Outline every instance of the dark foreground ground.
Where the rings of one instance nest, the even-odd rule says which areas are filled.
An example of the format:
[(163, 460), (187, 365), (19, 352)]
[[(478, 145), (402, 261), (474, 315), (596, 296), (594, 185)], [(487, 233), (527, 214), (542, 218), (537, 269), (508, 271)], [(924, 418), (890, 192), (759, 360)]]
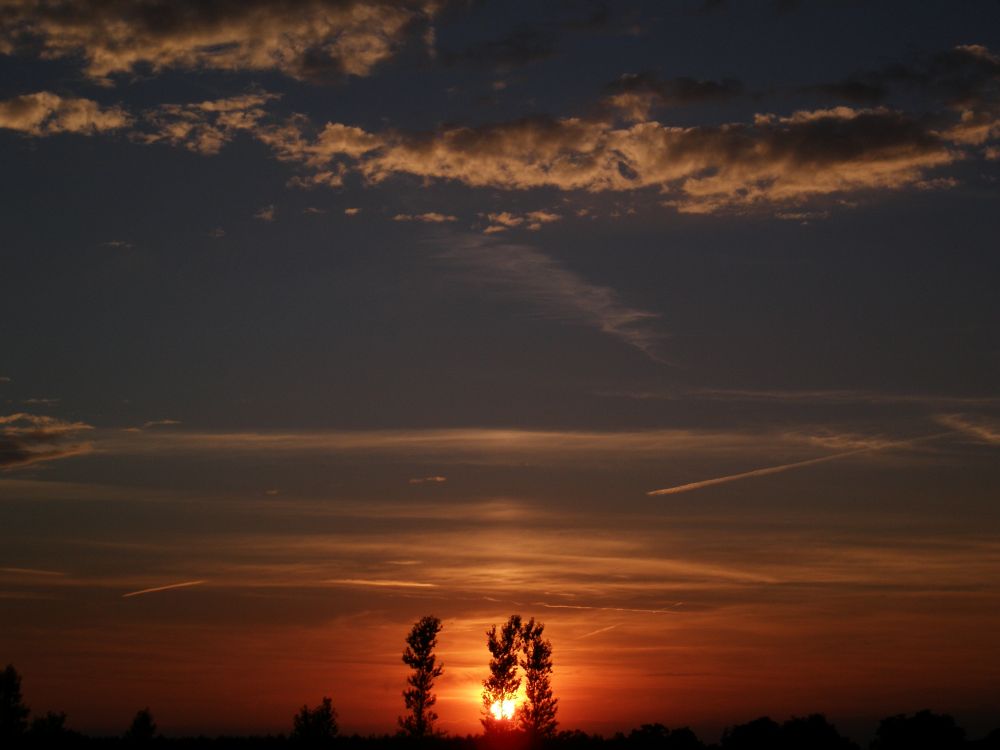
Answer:
[[(0, 749), (63, 747), (90, 748), (129, 748), (137, 746), (167, 750), (194, 748), (240, 748), (265, 750), (273, 748), (322, 747), (332, 750), (734, 750), (862, 750), (863, 746), (845, 737), (820, 714), (794, 718), (780, 724), (765, 717), (727, 728), (719, 744), (704, 743), (688, 728), (667, 728), (660, 724), (646, 724), (628, 733), (605, 738), (576, 731), (563, 731), (550, 738), (534, 740), (519, 732), (493, 737), (439, 737), (420, 741), (396, 736), (369, 737), (337, 736), (333, 725), (298, 728), (289, 735), (242, 737), (206, 737), (172, 738), (159, 736), (150, 714), (142, 712), (123, 737), (87, 737), (66, 727), (65, 715), (53, 714), (38, 718), (16, 737), (0, 738)], [(915, 714), (887, 717), (881, 721), (875, 737), (867, 746), (868, 750), (1000, 750), (1000, 727), (981, 738), (969, 738), (951, 716), (922, 711)]]

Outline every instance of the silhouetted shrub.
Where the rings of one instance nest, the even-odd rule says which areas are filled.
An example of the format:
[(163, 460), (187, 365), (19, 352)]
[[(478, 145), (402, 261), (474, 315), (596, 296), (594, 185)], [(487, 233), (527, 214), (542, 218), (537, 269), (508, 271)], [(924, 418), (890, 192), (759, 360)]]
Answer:
[(722, 737), (721, 745), (724, 750), (769, 750), (779, 747), (781, 736), (781, 727), (769, 717), (761, 717), (748, 723), (726, 728)]
[(156, 734), (157, 726), (148, 707), (137, 711), (130, 726), (123, 735), (123, 739), (128, 743), (133, 744), (146, 744), (152, 741)]
[(337, 734), (338, 728), (336, 721), (336, 712), (329, 697), (324, 696), (320, 705), (312, 709), (305, 705), (300, 710), (293, 720), (293, 730), (290, 737), (293, 742), (315, 746), (327, 744), (331, 742)]
[(901, 714), (885, 718), (881, 721), (871, 746), (872, 750), (956, 750), (964, 746), (964, 730), (957, 726), (953, 717), (946, 714), (935, 714), (928, 710), (923, 710), (910, 717)]

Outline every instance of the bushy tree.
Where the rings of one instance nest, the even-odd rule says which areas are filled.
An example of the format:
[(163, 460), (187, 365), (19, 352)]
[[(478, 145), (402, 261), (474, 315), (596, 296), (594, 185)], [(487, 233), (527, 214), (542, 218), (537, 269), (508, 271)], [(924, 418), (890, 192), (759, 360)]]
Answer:
[(410, 713), (405, 717), (399, 717), (398, 721), (403, 732), (412, 737), (421, 738), (432, 735), (434, 731), (433, 726), (438, 716), (432, 709), (436, 702), (436, 696), (432, 691), (434, 680), (443, 674), (443, 665), (436, 663), (434, 652), (437, 642), (437, 636), (442, 627), (441, 619), (433, 616), (425, 616), (415, 623), (406, 639), (407, 647), (403, 652), (402, 661), (414, 670), (407, 680), (409, 686), (403, 693), (406, 708)]
[(781, 738), (781, 728), (777, 723), (768, 717), (761, 717), (748, 723), (725, 728), (721, 743), (723, 750), (758, 750), (762, 748), (778, 748)]
[(149, 708), (148, 707), (137, 711), (129, 727), (123, 735), (123, 739), (127, 742), (137, 744), (142, 744), (150, 742), (156, 734), (157, 728)]
[(958, 726), (952, 716), (945, 714), (936, 714), (928, 710), (923, 710), (910, 717), (903, 715), (890, 716), (882, 720), (876, 732), (876, 737), (871, 746), (875, 750), (950, 750), (964, 746), (964, 730)]
[(291, 734), (291, 739), (296, 742), (315, 746), (329, 743), (336, 735), (338, 731), (336, 720), (337, 714), (329, 697), (324, 696), (320, 705), (310, 709), (307, 705), (303, 705), (293, 719), (293, 730)]
[(512, 728), (512, 721), (504, 716), (495, 717), (493, 711), (496, 705), (503, 706), (504, 701), (512, 701), (521, 683), (521, 678), (517, 675), (518, 655), (521, 644), (522, 621), (520, 615), (511, 616), (499, 631), (495, 625), (487, 632), (487, 645), (492, 657), (489, 665), (490, 675), (483, 683), (482, 701), (484, 712), (481, 721), (487, 734), (508, 731)]
[(521, 633), (521, 645), (522, 657), (520, 663), (525, 673), (526, 701), (518, 713), (519, 725), (531, 736), (537, 738), (548, 738), (554, 736), (557, 728), (556, 713), (558, 700), (554, 698), (551, 686), (551, 675), (553, 667), (551, 642), (542, 637), (544, 626), (532, 619), (523, 625)]
[(0, 674), (0, 745), (15, 741), (23, 735), (27, 726), (28, 707), (24, 705), (21, 692), (21, 676), (11, 663)]

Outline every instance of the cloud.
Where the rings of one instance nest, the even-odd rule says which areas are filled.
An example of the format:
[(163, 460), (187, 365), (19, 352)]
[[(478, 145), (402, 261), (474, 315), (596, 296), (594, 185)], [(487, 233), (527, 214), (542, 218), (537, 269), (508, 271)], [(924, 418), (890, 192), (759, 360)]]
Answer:
[(278, 99), (279, 95), (266, 92), (255, 92), (232, 97), (186, 104), (165, 104), (148, 111), (144, 115), (141, 127), (131, 132), (131, 137), (139, 142), (149, 144), (163, 142), (205, 155), (212, 155), (217, 153), (240, 132), (257, 131), (259, 122), (266, 114), (264, 107), (268, 102)]
[(52, 417), (21, 413), (0, 416), (0, 470), (9, 470), (38, 463), (84, 454), (93, 450), (90, 443), (76, 441), (78, 434), (93, 429), (90, 425), (80, 422), (69, 422)]
[(604, 100), (604, 105), (635, 121), (642, 121), (648, 119), (650, 112), (656, 108), (677, 107), (709, 101), (731, 98), (743, 93), (743, 83), (735, 79), (724, 79), (720, 81), (704, 80), (687, 77), (676, 77), (662, 80), (655, 72), (646, 72), (625, 74), (607, 87), (608, 93)]
[(447, 477), (441, 476), (428, 476), (426, 477), (408, 479), (408, 483), (412, 485), (427, 484), (429, 483), (434, 484), (438, 484), (447, 482)]
[(592, 284), (543, 253), (527, 246), (495, 243), (477, 239), (456, 242), (438, 257), (469, 273), (473, 280), (525, 300), (546, 317), (587, 325), (614, 337), (638, 350), (655, 361), (664, 362), (660, 346), (665, 334), (650, 324), (659, 318), (657, 314), (628, 307), (619, 301), (617, 293), (611, 288)]
[(484, 230), (484, 234), (493, 234), (505, 231), (510, 228), (523, 227), (531, 231), (538, 231), (544, 224), (559, 221), (563, 217), (559, 214), (543, 210), (538, 210), (522, 214), (516, 214), (509, 212), (487, 213), (486, 217), (489, 223)]
[(460, 51), (445, 50), (441, 52), (442, 61), (448, 65), (468, 64), (489, 66), (498, 70), (508, 70), (552, 57), (555, 50), (555, 36), (550, 30), (526, 24), (521, 24), (503, 36), (471, 45)]
[(890, 448), (909, 446), (922, 441), (932, 440), (954, 434), (953, 432), (935, 434), (907, 440), (883, 443), (830, 455), (742, 472), (654, 490), (646, 492), (647, 496), (660, 496), (677, 494), (741, 480), (780, 473), (791, 470), (842, 459), (875, 451), (885, 450)]
[(269, 204), (269, 205), (262, 207), (254, 213), (254, 218), (266, 222), (273, 222), (276, 218), (276, 212), (277, 210), (275, 204)]
[(46, 91), (17, 96), (0, 102), (0, 128), (12, 129), (34, 136), (47, 136), (59, 133), (73, 133), (89, 135), (122, 128), (130, 123), (130, 116), (121, 107), (102, 107), (98, 102), (84, 98), (64, 98)]
[(379, 183), (397, 175), (455, 181), (471, 186), (519, 190), (546, 188), (595, 192), (658, 189), (664, 204), (683, 212), (697, 213), (797, 205), (807, 200), (868, 190), (889, 190), (926, 184), (928, 172), (967, 157), (962, 147), (974, 124), (980, 133), (991, 133), (993, 125), (946, 117), (934, 120), (884, 108), (862, 109), (838, 108), (796, 112), (788, 116), (760, 114), (753, 121), (711, 126), (674, 127), (651, 120), (620, 127), (601, 119), (539, 117), (473, 127), (443, 127), (432, 133), (388, 132), (377, 134), (340, 124), (328, 124), (318, 139), (311, 140), (295, 122), (277, 145), (277, 156), (316, 169), (332, 163), (349, 165), (370, 183)]
[(148, 69), (157, 73), (170, 68), (234, 71), (275, 71), (302, 80), (325, 80), (368, 75), (375, 66), (393, 56), (408, 39), (421, 36), (442, 3), (429, 0), (225, 0), (209, 3), (191, 0), (5, 0), (0, 18), (0, 54), (38, 51), (43, 58), (81, 58), (86, 75), (107, 84), (113, 75)]
[(121, 598), (129, 598), (141, 595), (171, 590), (196, 586), (207, 582), (204, 580), (194, 580), (177, 583), (164, 585), (135, 591), (123, 594)]
[(435, 212), (430, 212), (415, 215), (399, 213), (393, 217), (393, 221), (414, 221), (426, 223), (445, 223), (457, 221), (457, 217), (453, 215), (448, 215)]
[(119, 249), (132, 249), (134, 246), (134, 244), (130, 242), (122, 240), (111, 240), (102, 243), (103, 246), (108, 247)]
[(207, 236), (208, 236), (214, 239), (220, 239), (226, 236), (224, 228), (220, 227), (216, 227), (208, 231)]
[(989, 422), (981, 418), (973, 419), (961, 414), (940, 415), (937, 420), (942, 424), (978, 441), (990, 444), (1000, 444), (1000, 426), (993, 422)]
[(355, 216), (361, 213), (362, 209), (355, 207), (349, 207), (344, 209), (344, 214), (347, 216)]
[(330, 584), (352, 586), (379, 588), (436, 588), (437, 584), (422, 582), (395, 580), (373, 579), (330, 579), (325, 582)]
[(1000, 57), (983, 45), (965, 44), (924, 56), (905, 64), (894, 63), (880, 69), (856, 72), (840, 81), (809, 87), (803, 90), (822, 93), (857, 103), (874, 103), (888, 97), (894, 88), (903, 87), (916, 88), (940, 99), (952, 106), (967, 108), (988, 105), (995, 108), (1000, 74)]

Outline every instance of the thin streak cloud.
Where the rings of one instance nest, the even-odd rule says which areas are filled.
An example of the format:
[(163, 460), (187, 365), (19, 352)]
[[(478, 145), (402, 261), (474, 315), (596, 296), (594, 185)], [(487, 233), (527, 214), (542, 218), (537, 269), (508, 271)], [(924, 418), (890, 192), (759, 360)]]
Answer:
[(752, 470), (748, 471), (650, 491), (645, 494), (651, 496), (672, 495), (750, 478), (775, 474), (798, 468), (824, 463), (849, 457), (895, 447), (900, 447), (926, 440), (930, 440), (954, 434), (954, 430), (946, 433), (941, 433), (908, 440), (867, 447), (806, 460)]
[(207, 582), (204, 580), (193, 580), (144, 589), (123, 594), (121, 598), (128, 598), (153, 593), (196, 586)]
[(330, 579), (324, 582), (331, 584), (354, 586), (382, 588), (437, 588), (436, 584), (421, 582), (396, 580), (370, 579)]
[(529, 246), (494, 243), (478, 238), (467, 238), (454, 244), (437, 256), (467, 272), (477, 282), (500, 289), (529, 303), (544, 316), (551, 319), (584, 324), (616, 338), (659, 363), (667, 363), (660, 344), (666, 335), (653, 324), (660, 316), (656, 313), (630, 307), (621, 302), (615, 289), (590, 283), (549, 256)]

